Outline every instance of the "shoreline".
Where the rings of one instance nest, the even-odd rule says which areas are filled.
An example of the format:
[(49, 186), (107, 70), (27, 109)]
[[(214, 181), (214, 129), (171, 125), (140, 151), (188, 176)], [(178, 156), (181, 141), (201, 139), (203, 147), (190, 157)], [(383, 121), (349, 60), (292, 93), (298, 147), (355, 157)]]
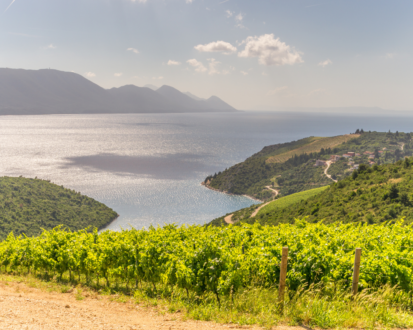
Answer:
[(248, 195), (241, 195), (230, 193), (213, 188), (203, 182), (201, 182), (201, 185), (211, 190), (222, 193), (227, 195), (236, 196), (243, 196), (252, 200), (256, 201), (260, 203), (264, 203), (264, 201), (258, 199)]
[(111, 224), (121, 216), (118, 213), (117, 216), (112, 220), (106, 224), (104, 225), (100, 228), (98, 228), (98, 233), (99, 233), (104, 230)]

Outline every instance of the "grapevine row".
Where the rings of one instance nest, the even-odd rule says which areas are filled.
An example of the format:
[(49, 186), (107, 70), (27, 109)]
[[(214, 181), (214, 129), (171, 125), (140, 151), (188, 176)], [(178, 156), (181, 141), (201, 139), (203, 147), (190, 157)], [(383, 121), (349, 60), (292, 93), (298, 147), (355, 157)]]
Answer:
[(224, 228), (212, 227), (168, 225), (162, 228), (150, 228), (146, 230), (110, 231), (89, 233), (85, 231), (70, 232), (59, 227), (49, 231), (45, 231), (38, 237), (15, 237), (12, 233), (0, 245), (0, 268), (4, 271), (41, 272), (56, 276), (85, 277), (87, 282), (93, 279), (102, 280), (109, 287), (115, 283), (137, 283), (142, 281), (152, 283), (154, 290), (159, 283), (178, 287), (201, 294), (208, 292), (214, 293), (217, 297), (235, 292), (241, 288), (256, 285), (269, 287), (278, 285), (282, 246), (289, 246), (287, 285), (292, 291), (303, 284), (339, 282), (350, 287), (355, 247), (361, 247), (363, 252), (360, 274), (360, 289), (380, 287), (385, 284), (396, 285), (408, 292), (413, 276), (413, 230), (401, 220), (394, 224), (368, 225), (358, 224), (311, 224), (298, 219), (295, 225), (285, 224), (275, 227), (266, 227), (258, 225), (229, 226)]

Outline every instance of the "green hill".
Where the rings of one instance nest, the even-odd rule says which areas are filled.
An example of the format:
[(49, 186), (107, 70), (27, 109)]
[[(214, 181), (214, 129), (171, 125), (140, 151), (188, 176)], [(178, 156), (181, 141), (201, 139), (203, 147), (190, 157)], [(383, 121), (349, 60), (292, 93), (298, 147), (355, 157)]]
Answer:
[[(226, 170), (207, 177), (203, 183), (207, 186), (225, 192), (236, 194), (245, 194), (264, 201), (272, 200), (275, 196), (268, 186), (278, 190), (282, 196), (331, 184), (332, 180), (324, 174), (325, 167), (321, 166), (314, 167), (316, 160), (329, 160), (332, 155), (342, 155), (352, 151), (357, 154), (351, 160), (354, 164), (369, 163), (374, 155), (374, 162), (378, 164), (390, 164), (412, 154), (413, 145), (410, 133), (400, 133), (362, 132), (354, 134), (325, 138), (311, 137), (296, 141), (264, 147), (261, 151), (253, 155), (241, 163), (235, 165)], [(327, 173), (336, 179), (343, 179), (351, 173), (349, 160), (343, 158), (331, 165)]]
[[(258, 216), (264, 213), (267, 213), (275, 209), (281, 209), (285, 207), (307, 199), (315, 195), (320, 193), (326, 189), (328, 189), (328, 186), (325, 186), (300, 192), (276, 199), (275, 201), (266, 204), (259, 204), (253, 205), (247, 208), (241, 209), (232, 213), (231, 221), (237, 222), (251, 218), (254, 213), (258, 211), (257, 216)], [(207, 226), (222, 226), (227, 224), (224, 219), (228, 214), (218, 218), (211, 221)]]
[(35, 236), (40, 234), (43, 229), (51, 229), (59, 225), (63, 225), (72, 230), (77, 230), (85, 228), (89, 226), (101, 228), (108, 224), (118, 216), (117, 213), (103, 204), (72, 190), (64, 188), (44, 180), (36, 179), (29, 179), (21, 177), (0, 177), (0, 240), (4, 239), (11, 231), (16, 235), (25, 234), (28, 236)]
[[(263, 225), (277, 225), (281, 223), (294, 223), (296, 218), (307, 217), (307, 221), (314, 223), (322, 221), (326, 223), (339, 222), (347, 223), (354, 222), (364, 222), (369, 224), (380, 223), (402, 217), (405, 218), (406, 223), (413, 223), (413, 158), (406, 158), (393, 164), (377, 165), (370, 167), (363, 164), (348, 177), (321, 190), (317, 193), (316, 189), (308, 191), (307, 198), (302, 192), (278, 199), (262, 208), (255, 217), (237, 217), (238, 223), (253, 223), (257, 222)], [(216, 220), (210, 223), (214, 225), (222, 225), (226, 223)], [(236, 211), (241, 214), (250, 208)]]

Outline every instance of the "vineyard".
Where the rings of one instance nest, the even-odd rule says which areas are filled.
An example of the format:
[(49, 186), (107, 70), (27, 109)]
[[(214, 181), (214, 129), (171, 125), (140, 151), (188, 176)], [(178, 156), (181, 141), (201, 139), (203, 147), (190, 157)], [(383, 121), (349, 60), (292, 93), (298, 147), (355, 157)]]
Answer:
[(181, 288), (201, 295), (208, 292), (214, 294), (219, 302), (220, 297), (235, 293), (241, 288), (254, 286), (265, 287), (276, 286), (279, 280), (281, 251), (283, 246), (289, 246), (287, 286), (290, 290), (295, 290), (303, 284), (320, 283), (333, 283), (350, 288), (355, 247), (361, 247), (363, 252), (360, 273), (360, 289), (377, 288), (386, 284), (397, 285), (406, 292), (410, 291), (413, 274), (413, 235), (410, 227), (403, 225), (402, 221), (389, 225), (321, 224), (309, 224), (303, 220), (294, 225), (284, 224), (277, 227), (264, 227), (257, 225), (230, 226), (225, 228), (192, 226), (188, 227), (178, 227), (171, 225), (156, 229), (115, 232), (111, 231), (89, 233), (85, 231), (69, 232), (57, 228), (34, 238), (8, 236), (6, 240), (0, 243), (0, 263), (2, 271), (24, 273), (28, 272), (50, 276), (76, 278), (86, 284), (103, 282), (107, 287), (118, 286), (134, 287), (141, 282), (151, 283), (155, 292), (158, 284)]

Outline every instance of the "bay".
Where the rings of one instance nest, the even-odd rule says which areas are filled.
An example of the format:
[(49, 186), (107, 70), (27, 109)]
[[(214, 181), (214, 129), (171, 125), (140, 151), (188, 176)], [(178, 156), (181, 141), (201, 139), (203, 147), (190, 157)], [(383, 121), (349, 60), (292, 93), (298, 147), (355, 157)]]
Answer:
[(210, 190), (200, 185), (206, 176), (222, 170), (244, 160), (267, 145), (292, 141), (309, 136), (331, 136), (353, 132), (358, 128), (375, 131), (413, 131), (413, 116), (372, 116), (319, 113), (263, 112), (246, 111), (237, 113), (162, 114), (66, 115), (31, 116), (0, 116), (0, 175), (34, 177), (50, 180), (55, 183), (80, 192), (101, 201), (119, 213), (120, 217), (106, 228), (114, 230), (162, 225), (167, 223), (188, 224), (203, 224), (218, 217), (257, 202), (242, 196), (231, 196)]

